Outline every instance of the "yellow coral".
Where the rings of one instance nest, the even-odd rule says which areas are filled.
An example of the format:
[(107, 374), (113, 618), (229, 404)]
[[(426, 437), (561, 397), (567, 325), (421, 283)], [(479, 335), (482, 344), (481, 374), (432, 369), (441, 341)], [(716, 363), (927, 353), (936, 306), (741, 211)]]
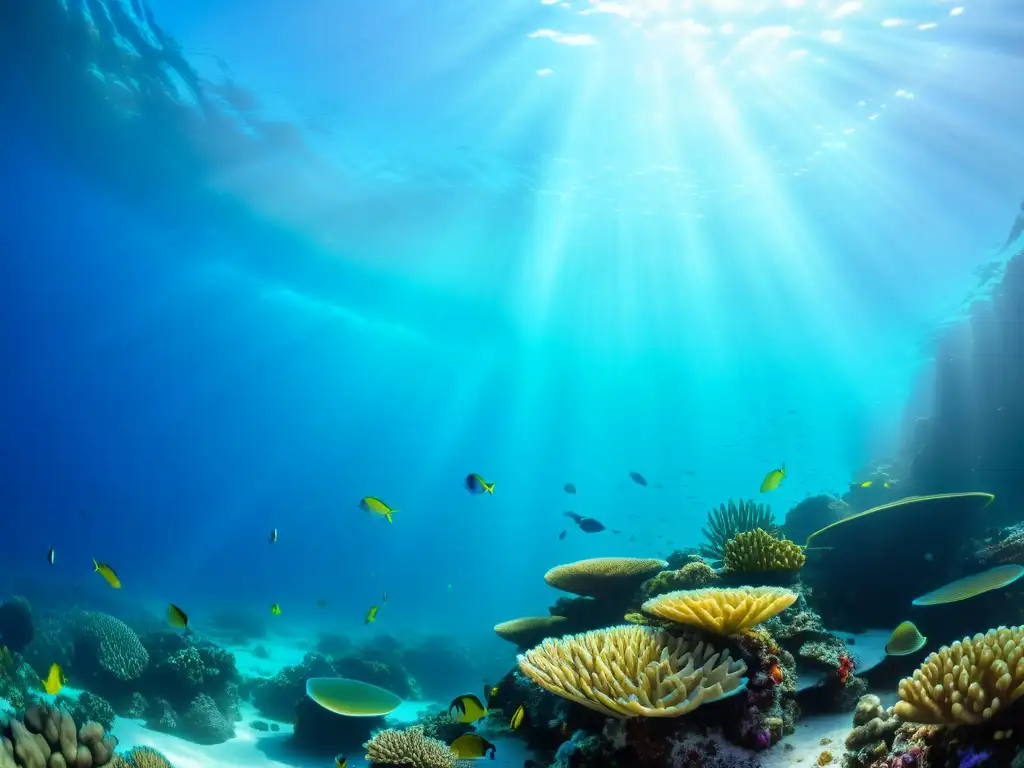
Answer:
[(710, 644), (687, 637), (675, 637), (663, 631), (641, 626), (619, 626), (547, 641), (517, 658), (520, 669), (542, 687), (559, 696), (611, 717), (675, 717), (688, 713), (702, 704), (742, 690), (745, 686), (745, 664), (730, 657), (728, 650), (718, 653)]
[[(137, 746), (123, 755), (124, 758), (116, 758), (111, 762), (118, 767), (122, 765), (126, 768), (173, 768), (168, 759), (161, 753), (153, 748), (142, 746)], [(111, 764), (107, 764), (109, 768)]]
[(686, 624), (710, 632), (727, 635), (747, 630), (776, 615), (796, 601), (797, 593), (781, 588), (745, 586), (733, 589), (712, 588), (677, 591), (653, 598), (644, 603), (642, 610), (646, 613), (678, 623)]
[(725, 572), (742, 573), (780, 571), (795, 571), (803, 567), (806, 558), (799, 546), (790, 541), (778, 538), (759, 528), (751, 531), (739, 533), (725, 543), (723, 559)]
[(1024, 626), (1010, 628), (1002, 627), (958, 641), (929, 655), (920, 668), (899, 683), (898, 689), (901, 700), (895, 704), (894, 713), (905, 721), (936, 725), (975, 724), (982, 723), (1009, 706), (1024, 694)]
[(365, 760), (373, 764), (410, 766), (412, 768), (456, 768), (456, 756), (445, 743), (437, 739), (426, 736), (422, 726), (414, 726), (404, 730), (388, 729), (377, 732), (364, 746), (366, 750)]
[(668, 563), (664, 560), (626, 557), (606, 557), (582, 560), (558, 566), (545, 573), (545, 581), (551, 586), (570, 593), (583, 596), (600, 597), (634, 589), (641, 583), (667, 567)]

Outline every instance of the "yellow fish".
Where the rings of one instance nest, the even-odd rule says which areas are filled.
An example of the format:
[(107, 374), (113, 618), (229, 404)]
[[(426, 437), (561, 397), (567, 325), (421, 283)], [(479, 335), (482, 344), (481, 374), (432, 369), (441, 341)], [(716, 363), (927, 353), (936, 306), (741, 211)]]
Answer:
[(41, 680), (45, 692), (50, 695), (56, 695), (62, 688), (66, 680), (61, 668), (57, 663), (53, 663), (46, 679)]
[(785, 463), (779, 469), (775, 469), (769, 472), (765, 477), (760, 487), (760, 493), (768, 492), (777, 489), (786, 476)]
[(108, 565), (99, 563), (95, 558), (93, 558), (94, 566), (94, 571), (100, 573), (103, 578), (114, 588), (117, 589), (121, 588), (121, 583), (115, 571)]
[(360, 505), (363, 510), (384, 516), (389, 522), (393, 524), (392, 515), (399, 511), (391, 508), (381, 500), (375, 497), (365, 497), (360, 501)]
[(480, 474), (473, 473), (466, 476), (464, 481), (464, 485), (469, 492), (475, 494), (487, 493), (493, 495), (495, 483), (487, 483)]
[(865, 489), (869, 488), (873, 485), (873, 481), (872, 480), (868, 480), (859, 484), (859, 487)]
[(335, 764), (336, 768), (347, 768), (348, 762), (346, 757), (340, 754), (335, 757)]
[(454, 740), (449, 746), (457, 759), (469, 760), (482, 758), (488, 756), (493, 760), (496, 753), (496, 747), (477, 733), (470, 732), (463, 735)]
[(179, 628), (185, 628), (188, 624), (188, 617), (186, 613), (173, 604), (169, 604), (167, 612), (168, 621), (171, 626)]
[(479, 698), (472, 694), (465, 694), (454, 699), (450, 705), (448, 712), (450, 716), (455, 722), (469, 724), (481, 719), (486, 716), (487, 710)]
[(520, 704), (515, 711), (510, 721), (510, 728), (513, 730), (517, 730), (521, 725), (525, 716), (525, 709), (523, 704)]
[(281, 610), (280, 605), (276, 603), (271, 606), (270, 611), (272, 615), (281, 615)]
[(364, 624), (375, 622), (377, 614), (379, 610), (379, 606), (373, 605), (369, 610), (364, 620)]

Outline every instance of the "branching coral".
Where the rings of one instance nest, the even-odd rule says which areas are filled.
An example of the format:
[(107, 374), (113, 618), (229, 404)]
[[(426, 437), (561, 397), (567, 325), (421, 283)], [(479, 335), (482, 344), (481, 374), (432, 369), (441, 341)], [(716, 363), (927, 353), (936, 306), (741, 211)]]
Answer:
[(780, 588), (746, 586), (734, 589), (712, 589), (686, 590), (665, 594), (647, 601), (643, 606), (643, 611), (656, 617), (691, 626), (710, 632), (727, 635), (750, 629), (787, 608), (797, 599), (797, 594), (789, 590)]
[(929, 655), (920, 668), (899, 683), (900, 700), (893, 710), (903, 720), (920, 723), (945, 725), (982, 723), (1009, 706), (1024, 694), (1024, 626), (1010, 628), (1002, 627), (958, 641)]
[(751, 573), (781, 571), (795, 571), (803, 567), (806, 557), (797, 544), (784, 539), (780, 539), (764, 530), (759, 528), (752, 531), (740, 533), (725, 543), (723, 557), (724, 570), (730, 573)]
[(96, 649), (96, 659), (100, 666), (121, 680), (132, 680), (138, 678), (149, 664), (149, 655), (136, 633), (122, 621), (105, 613), (93, 612), (84, 612), (76, 618), (75, 624), (76, 636), (89, 642)]
[(386, 729), (378, 732), (364, 745), (366, 752), (365, 759), (373, 765), (406, 766), (413, 768), (456, 768), (456, 756), (444, 742), (426, 736), (422, 727), (415, 726), (404, 730)]
[(675, 717), (688, 713), (702, 704), (739, 691), (743, 688), (746, 665), (731, 658), (727, 650), (717, 653), (711, 645), (686, 637), (674, 637), (666, 632), (639, 626), (620, 626), (546, 641), (517, 658), (520, 669), (538, 684), (552, 693), (611, 717)]
[(740, 533), (754, 530), (759, 528), (773, 535), (778, 534), (778, 527), (768, 506), (749, 501), (736, 502), (729, 500), (727, 504), (723, 504), (709, 512), (707, 526), (701, 530), (708, 542), (700, 546), (700, 554), (711, 562), (717, 568), (722, 567), (726, 542)]

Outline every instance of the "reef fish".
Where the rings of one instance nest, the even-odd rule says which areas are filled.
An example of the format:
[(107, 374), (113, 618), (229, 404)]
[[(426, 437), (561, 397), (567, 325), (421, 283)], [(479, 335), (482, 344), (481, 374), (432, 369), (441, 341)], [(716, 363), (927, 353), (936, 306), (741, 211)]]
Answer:
[(487, 712), (486, 708), (479, 698), (473, 694), (466, 694), (455, 698), (451, 703), (448, 712), (451, 718), (456, 722), (469, 724), (481, 719), (486, 716)]
[(185, 628), (188, 624), (188, 617), (186, 613), (174, 604), (169, 604), (167, 611), (168, 622), (171, 626), (179, 628)]
[(569, 494), (576, 494), (577, 490), (573, 483), (566, 483), (563, 487), (564, 491)]
[(375, 622), (377, 614), (379, 610), (379, 606), (373, 605), (369, 610), (364, 620), (364, 624), (367, 624)]
[(280, 605), (275, 603), (271, 606), (270, 611), (272, 615), (281, 615), (282, 611)]
[(563, 540), (566, 536), (568, 531), (564, 530), (559, 534), (558, 538), (559, 540)]
[(347, 757), (339, 754), (335, 758), (335, 764), (336, 768), (347, 768), (348, 764)]
[(464, 483), (467, 490), (473, 494), (478, 494), (487, 493), (493, 495), (495, 484), (486, 482), (481, 475), (473, 473), (466, 476)]
[(274, 544), (278, 541), (278, 529), (274, 528), (271, 532), (269, 538), (269, 543)]
[(360, 502), (361, 508), (366, 511), (383, 516), (387, 519), (389, 523), (393, 523), (392, 517), (398, 510), (391, 508), (381, 500), (375, 497), (364, 497)]
[(607, 528), (599, 521), (595, 519), (579, 515), (572, 511), (565, 511), (564, 515), (571, 518), (578, 526), (581, 530), (587, 533), (594, 533), (603, 531)]
[(489, 756), (493, 760), (496, 753), (496, 747), (477, 733), (466, 733), (454, 740), (449, 746), (457, 759), (467, 760), (478, 759)]
[(99, 573), (113, 588), (117, 589), (121, 588), (121, 583), (115, 571), (108, 565), (100, 563), (94, 558), (94, 571)]
[(525, 708), (523, 704), (520, 704), (512, 715), (510, 722), (510, 728), (513, 730), (517, 730), (522, 724), (525, 714)]
[(630, 478), (637, 484), (643, 486), (648, 486), (647, 480), (639, 473), (632, 470), (629, 474)]
[(61, 668), (57, 663), (53, 663), (50, 668), (48, 675), (46, 679), (41, 680), (45, 692), (50, 695), (56, 695), (62, 688), (66, 680)]
[(786, 476), (785, 462), (780, 468), (771, 470), (765, 477), (760, 487), (760, 493), (768, 492), (777, 489)]
[(1016, 564), (1009, 564), (995, 567), (984, 572), (972, 574), (952, 582), (913, 600), (912, 604), (916, 606), (930, 606), (955, 602), (971, 598), (990, 591), (1004, 587), (1014, 582), (1024, 574), (1024, 566)]
[(885, 646), (886, 655), (899, 656), (912, 654), (923, 648), (927, 640), (913, 623), (909, 621), (904, 621), (894, 629)]
[(55, 559), (55, 548), (51, 546), (48, 551), (47, 559), (50, 566), (54, 565)]

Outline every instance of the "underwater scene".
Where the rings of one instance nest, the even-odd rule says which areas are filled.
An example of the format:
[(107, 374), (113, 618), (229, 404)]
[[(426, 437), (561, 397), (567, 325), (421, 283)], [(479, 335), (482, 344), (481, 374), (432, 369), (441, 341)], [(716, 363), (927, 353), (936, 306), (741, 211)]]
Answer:
[(1024, 768), (1024, 44), (1024, 5), (1008, 0), (387, 0), (0, 0), (0, 358), (0, 510), (0, 768), (785, 768)]

